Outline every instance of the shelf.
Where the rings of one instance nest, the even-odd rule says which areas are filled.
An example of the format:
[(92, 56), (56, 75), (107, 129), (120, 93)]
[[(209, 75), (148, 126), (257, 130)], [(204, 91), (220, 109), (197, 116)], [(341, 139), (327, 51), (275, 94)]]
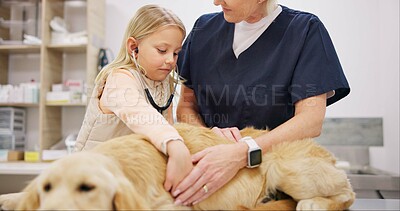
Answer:
[(87, 45), (85, 44), (74, 45), (66, 44), (68, 45), (62, 44), (51, 44), (53, 45), (48, 45), (47, 48), (53, 50), (65, 53), (85, 53)]
[(31, 25), (35, 25), (36, 23), (35, 19), (29, 19), (24, 21), (20, 20), (5, 20), (4, 18), (0, 17), (0, 26), (6, 28), (21, 27), (25, 29), (27, 26)]
[[(68, 103), (68, 101), (54, 101), (46, 102), (46, 96), (53, 84), (59, 84), (70, 78), (84, 80), (89, 86), (93, 85), (98, 71), (97, 66), (100, 47), (104, 45), (105, 35), (105, 0), (80, 0), (78, 5), (69, 0), (42, 0), (34, 1), (39, 3), (38, 12), (34, 19), (41, 25), (34, 34), (42, 40), (41, 45), (25, 45), (20, 41), (14, 42), (15, 33), (11, 29), (12, 22), (8, 20), (16, 20), (15, 24), (24, 25), (17, 17), (22, 14), (22, 10), (12, 10), (11, 6), (23, 6), (25, 1), (13, 0), (8, 7), (4, 1), (0, 0), (0, 13), (1, 23), (10, 25), (10, 28), (0, 27), (0, 37), (5, 40), (0, 42), (0, 84), (13, 84), (10, 78), (22, 77), (17, 80), (28, 81), (33, 77), (40, 82), (40, 102), (36, 104), (14, 103), (0, 103), (0, 107), (18, 107), (38, 109), (38, 111), (30, 112), (27, 133), (37, 135), (37, 140), (34, 144), (39, 146), (40, 152), (50, 149), (62, 136), (70, 130), (77, 130), (80, 124), (64, 125), (71, 119), (77, 122), (85, 117), (81, 113), (86, 107), (86, 103)], [(69, 26), (71, 23), (76, 31), (86, 31), (87, 40), (70, 40), (55, 39), (54, 34), (51, 30), (50, 23), (55, 16), (63, 18)], [(39, 75), (24, 74), (23, 69), (30, 69), (29, 64), (39, 65)], [(19, 55), (13, 57), (13, 54), (32, 55), (30, 63), (15, 65), (16, 61), (23, 62)], [(26, 20), (33, 18), (27, 13)], [(79, 111), (76, 116), (75, 110)], [(0, 174), (2, 169), (0, 164)]]
[(22, 162), (0, 162), (0, 174), (24, 175), (35, 175), (48, 168), (51, 163), (49, 162), (44, 162), (32, 163), (26, 162), (20, 161)]
[(0, 53), (4, 54), (13, 53), (40, 53), (40, 45), (0, 45)]
[(46, 103), (46, 106), (64, 107), (84, 107), (87, 105), (84, 103)]
[(0, 107), (38, 107), (39, 105), (40, 104), (34, 103), (0, 103)]

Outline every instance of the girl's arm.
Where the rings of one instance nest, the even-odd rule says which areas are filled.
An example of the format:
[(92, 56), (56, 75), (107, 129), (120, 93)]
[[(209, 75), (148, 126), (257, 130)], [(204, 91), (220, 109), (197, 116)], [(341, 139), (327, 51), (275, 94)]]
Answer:
[(100, 99), (100, 109), (105, 113), (113, 113), (117, 116), (135, 133), (146, 135), (158, 150), (163, 151), (162, 143), (166, 140), (173, 139), (178, 139), (183, 140), (175, 128), (172, 127), (167, 120), (150, 105), (147, 102), (144, 96), (140, 93), (141, 85), (132, 75), (128, 70), (117, 70), (110, 74), (107, 78), (103, 93)]
[(147, 102), (144, 96), (140, 94), (141, 87), (138, 81), (127, 70), (118, 70), (108, 76), (104, 90), (100, 100), (100, 107), (103, 112), (108, 113), (113, 113), (117, 116), (135, 133), (146, 135), (157, 149), (167, 155), (168, 153), (168, 158), (164, 188), (168, 191), (177, 186), (189, 173), (193, 167), (191, 160), (190, 153), (176, 129), (169, 124), (167, 120), (150, 105)]

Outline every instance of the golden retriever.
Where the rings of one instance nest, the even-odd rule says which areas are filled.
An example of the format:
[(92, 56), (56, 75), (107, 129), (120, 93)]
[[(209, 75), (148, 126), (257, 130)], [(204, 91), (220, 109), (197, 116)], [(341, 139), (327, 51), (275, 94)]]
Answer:
[[(332, 154), (310, 139), (282, 143), (275, 146), (263, 155), (263, 162), (258, 168), (252, 169), (244, 168), (228, 183), (205, 200), (191, 207), (175, 206), (173, 197), (163, 187), (165, 176), (167, 158), (154, 147), (145, 136), (134, 134), (116, 138), (99, 145), (90, 151), (76, 153), (56, 161), (28, 185), (19, 199), (17, 210), (34, 210), (38, 209), (49, 210), (85, 210), (89, 209), (104, 210), (134, 210), (138, 209), (153, 210), (169, 210), (184, 209), (207, 210), (233, 210), (242, 209), (265, 210), (314, 210), (318, 209), (333, 210), (341, 210), (348, 209), (354, 201), (355, 195), (344, 171), (335, 168), (335, 159)], [(192, 154), (213, 145), (234, 143), (214, 134), (211, 130), (184, 124), (176, 124), (176, 128), (182, 136)], [(264, 203), (263, 199), (279, 190), (287, 194), (293, 199), (274, 200)], [(249, 136), (256, 137), (268, 131), (257, 130), (248, 128), (241, 131), (242, 136)], [(14, 197), (13, 203), (19, 197)]]

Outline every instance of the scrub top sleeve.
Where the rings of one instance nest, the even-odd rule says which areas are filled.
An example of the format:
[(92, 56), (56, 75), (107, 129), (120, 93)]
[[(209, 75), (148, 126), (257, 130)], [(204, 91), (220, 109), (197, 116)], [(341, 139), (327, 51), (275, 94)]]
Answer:
[[(191, 41), (194, 31), (193, 33), (193, 29), (189, 34), (185, 41), (179, 54), (177, 64), (179, 69), (179, 73), (182, 78), (184, 79), (184, 85), (192, 89), (192, 84), (190, 70), (190, 51)], [(196, 25), (196, 23), (194, 27), (195, 29)]]
[(195, 22), (193, 27), (191, 31), (185, 40), (185, 41), (179, 54), (177, 64), (180, 72), (180, 76), (184, 79), (185, 79), (184, 84), (186, 86), (192, 89), (193, 89), (193, 83), (191, 77), (191, 70), (190, 66), (191, 60), (190, 62), (191, 52), (191, 44), (196, 32), (200, 27), (201, 22), (203, 22), (208, 19), (208, 15), (207, 14), (198, 18)]
[(341, 99), (350, 93), (350, 89), (343, 71), (331, 39), (326, 29), (320, 20), (316, 16), (310, 20), (309, 27), (309, 31), (305, 30), (300, 33), (307, 33), (297, 64), (295, 68), (291, 86), (291, 98), (293, 104), (300, 100), (310, 97), (315, 96), (335, 90), (335, 95), (327, 99), (327, 106)]

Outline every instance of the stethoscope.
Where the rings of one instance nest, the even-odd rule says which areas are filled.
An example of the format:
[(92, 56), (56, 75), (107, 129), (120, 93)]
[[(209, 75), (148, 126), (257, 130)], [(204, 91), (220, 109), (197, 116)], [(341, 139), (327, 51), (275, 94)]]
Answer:
[[(150, 103), (160, 114), (167, 109), (168, 109), (171, 104), (175, 93), (179, 78), (179, 71), (177, 65), (176, 67), (176, 73), (173, 71), (175, 82), (173, 91), (164, 106), (159, 106), (154, 100), (149, 90), (147, 85), (144, 81), (142, 74), (140, 72), (139, 75), (140, 81), (144, 89), (146, 96)], [(136, 66), (137, 70), (141, 71), (140, 70), (138, 63), (135, 57), (135, 53), (138, 53), (139, 51), (137, 47), (133, 52), (132, 50), (132, 57)]]

